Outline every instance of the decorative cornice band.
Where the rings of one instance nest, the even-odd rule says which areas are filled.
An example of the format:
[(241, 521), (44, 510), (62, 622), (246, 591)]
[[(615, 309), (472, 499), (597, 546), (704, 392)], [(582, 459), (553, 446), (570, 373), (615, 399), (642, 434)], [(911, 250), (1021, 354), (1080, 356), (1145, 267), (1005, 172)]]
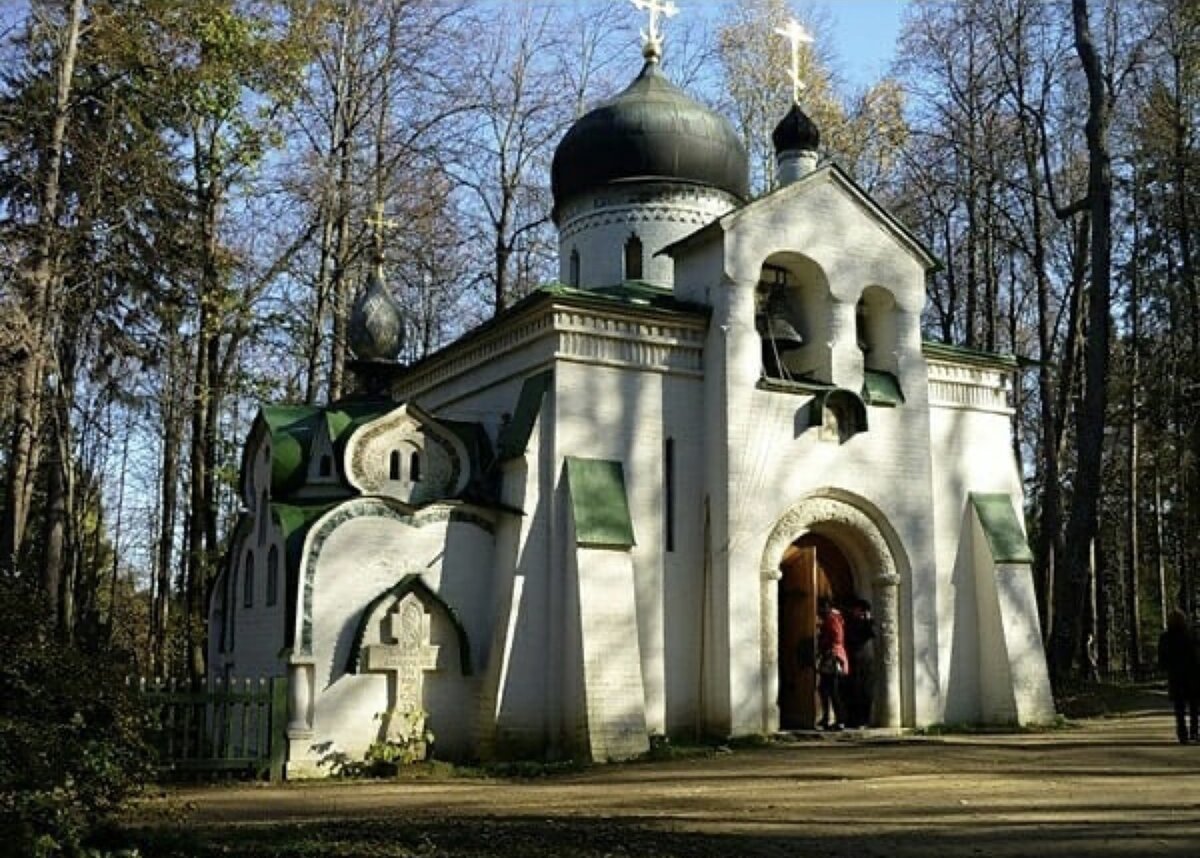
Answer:
[(394, 391), (399, 398), (407, 398), (470, 372), (502, 355), (551, 337), (554, 358), (655, 372), (698, 376), (702, 373), (707, 321), (701, 318), (639, 318), (633, 311), (584, 309), (555, 302), (533, 317), (504, 332), (476, 343), (426, 369)]
[(931, 407), (953, 408), (1009, 415), (1014, 413), (1008, 402), (1008, 374), (997, 369), (931, 360), (927, 360), (929, 376), (929, 401)]

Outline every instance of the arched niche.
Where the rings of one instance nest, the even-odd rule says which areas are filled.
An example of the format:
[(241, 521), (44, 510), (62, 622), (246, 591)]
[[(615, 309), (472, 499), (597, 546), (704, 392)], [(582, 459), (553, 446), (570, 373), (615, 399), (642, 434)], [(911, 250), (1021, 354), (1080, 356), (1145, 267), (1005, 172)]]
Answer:
[(763, 372), (766, 377), (790, 381), (830, 382), (832, 374), (832, 298), (828, 279), (819, 265), (807, 257), (797, 253), (781, 252), (770, 255), (761, 266), (755, 301), (756, 327), (762, 340)]

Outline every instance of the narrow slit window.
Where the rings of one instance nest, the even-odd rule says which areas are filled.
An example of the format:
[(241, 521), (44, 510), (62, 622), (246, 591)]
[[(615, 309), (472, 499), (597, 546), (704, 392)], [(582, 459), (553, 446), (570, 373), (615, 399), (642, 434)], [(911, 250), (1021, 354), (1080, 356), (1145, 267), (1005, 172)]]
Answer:
[(419, 482), (421, 478), (421, 464), (419, 452), (415, 451), (411, 453), (409, 465), (410, 478), (410, 482)]
[(393, 451), (390, 457), (389, 478), (394, 481), (398, 481), (402, 479), (401, 468), (401, 455), (400, 451)]
[(638, 280), (643, 278), (643, 245), (641, 240), (635, 233), (626, 242), (624, 248), (624, 267), (626, 280)]
[(277, 603), (278, 593), (279, 553), (276, 546), (272, 546), (269, 551), (268, 555), (266, 589), (266, 604), (268, 607), (273, 606)]
[(664, 445), (664, 531), (665, 548), (667, 552), (673, 552), (675, 548), (674, 520), (675, 516), (675, 443), (673, 438), (666, 438)]
[(253, 605), (254, 583), (254, 556), (253, 552), (247, 552), (243, 578), (243, 606), (250, 609)]
[(332, 476), (332, 460), (331, 456), (325, 455), (320, 458), (319, 467), (319, 475), (322, 477), (328, 477)]
[(260, 545), (266, 544), (270, 512), (267, 493), (264, 490), (261, 495), (258, 513), (259, 518), (258, 541)]
[(581, 264), (580, 255), (577, 249), (573, 249), (570, 254), (569, 273), (569, 285), (573, 287), (579, 287), (581, 278)]
[(228, 646), (226, 651), (231, 652), (235, 649), (236, 639), (237, 572), (236, 564), (230, 564), (230, 574), (228, 584), (226, 605), (227, 605), (226, 617), (228, 633), (227, 638)]

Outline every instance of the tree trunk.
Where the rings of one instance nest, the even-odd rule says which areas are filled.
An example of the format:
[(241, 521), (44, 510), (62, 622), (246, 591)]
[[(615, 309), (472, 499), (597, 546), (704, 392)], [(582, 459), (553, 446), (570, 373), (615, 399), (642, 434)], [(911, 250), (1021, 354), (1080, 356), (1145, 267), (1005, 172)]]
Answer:
[(1089, 105), (1086, 133), (1088, 149), (1088, 206), (1091, 222), (1091, 286), (1088, 292), (1087, 325), (1084, 359), (1083, 401), (1076, 423), (1077, 468), (1070, 513), (1066, 530), (1065, 567), (1056, 582), (1056, 625), (1051, 668), (1057, 681), (1070, 675), (1079, 649), (1087, 590), (1089, 544), (1095, 536), (1103, 450), (1107, 386), (1110, 311), (1112, 174), (1108, 142), (1111, 108), (1103, 68), (1089, 28), (1087, 0), (1072, 0), (1075, 45), (1088, 83)]
[(156, 554), (156, 572), (151, 623), (151, 674), (161, 676), (167, 675), (168, 630), (172, 583), (171, 576), (178, 495), (178, 473), (183, 427), (184, 412), (174, 391), (183, 381), (182, 353), (184, 345), (177, 337), (169, 346), (166, 386), (161, 399), (163, 440), (161, 481), (158, 542)]
[[(83, 14), (83, 0), (72, 0), (57, 70), (54, 109), (40, 185), (37, 234), (31, 265), (24, 278), (28, 282), (27, 305), (31, 337), (27, 356), (17, 375), (12, 441), (9, 453), (6, 484), (5, 514), (0, 521), (0, 569), (16, 572), (28, 518), (36, 462), (42, 400), (42, 380), (47, 352), (52, 345), (54, 320), (50, 312), (51, 286), (59, 213), (60, 180), (65, 136), (70, 108), (73, 78)], [(43, 587), (57, 613), (59, 600), (58, 581), (43, 581)]]
[[(220, 303), (221, 280), (218, 265), (218, 226), (221, 192), (215, 181), (207, 175), (203, 164), (198, 164), (196, 187), (200, 221), (202, 259), (198, 327), (195, 345), (195, 373), (191, 406), (190, 472), (188, 529), (189, 549), (185, 586), (186, 638), (190, 676), (195, 683), (205, 676), (205, 595), (211, 571), (216, 529), (214, 500), (215, 426), (217, 387), (214, 375), (218, 342), (219, 321), (216, 317)], [(207, 151), (201, 141), (196, 140), (196, 152)]]

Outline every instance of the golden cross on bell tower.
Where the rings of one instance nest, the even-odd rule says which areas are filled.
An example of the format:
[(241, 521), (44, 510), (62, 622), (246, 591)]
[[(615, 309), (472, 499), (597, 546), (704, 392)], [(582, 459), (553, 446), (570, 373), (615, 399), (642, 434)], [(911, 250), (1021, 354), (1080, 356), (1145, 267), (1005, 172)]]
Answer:
[(680, 11), (677, 5), (671, 0), (631, 0), (632, 4), (638, 9), (649, 13), (648, 29), (640, 31), (643, 41), (643, 55), (648, 61), (656, 62), (661, 58), (663, 41), (660, 26), (660, 16), (672, 17)]
[(790, 75), (793, 85), (793, 100), (798, 104), (801, 96), (807, 87), (800, 77), (800, 69), (799, 62), (801, 45), (813, 43), (813, 37), (796, 19), (789, 19), (784, 27), (777, 28), (775, 32), (789, 40), (791, 48), (791, 64)]

